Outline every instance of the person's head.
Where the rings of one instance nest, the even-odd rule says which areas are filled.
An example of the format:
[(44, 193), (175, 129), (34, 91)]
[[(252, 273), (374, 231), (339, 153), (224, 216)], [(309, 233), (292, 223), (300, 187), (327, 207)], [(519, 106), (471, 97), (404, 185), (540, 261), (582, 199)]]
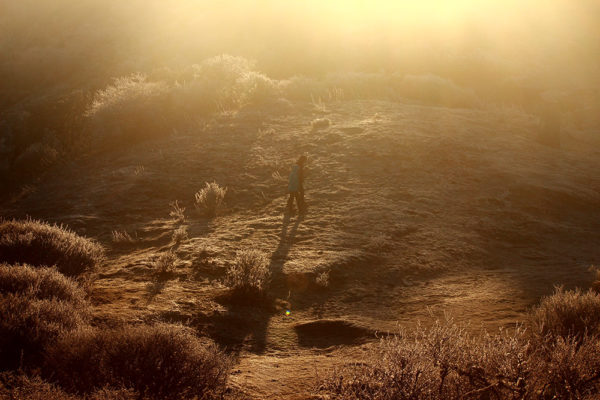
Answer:
[(301, 166), (302, 166), (306, 163), (307, 159), (306, 155), (301, 155), (297, 161), (297, 164)]

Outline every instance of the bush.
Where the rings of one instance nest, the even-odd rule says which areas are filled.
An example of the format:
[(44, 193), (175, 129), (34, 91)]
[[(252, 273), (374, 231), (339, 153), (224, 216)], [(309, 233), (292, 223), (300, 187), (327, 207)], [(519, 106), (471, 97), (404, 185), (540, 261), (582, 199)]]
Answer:
[(65, 337), (50, 348), (47, 354), (44, 373), (56, 380), (66, 391), (86, 393), (105, 386), (121, 386), (136, 390), (140, 395), (158, 399), (207, 398), (223, 393), (229, 372), (230, 362), (229, 358), (212, 344), (205, 345), (188, 330), (180, 326), (166, 325), (154, 326), (131, 326), (116, 330), (98, 330), (86, 329)]
[[(0, 368), (14, 369), (22, 363), (26, 366), (33, 365), (39, 360), (44, 348), (62, 335), (86, 325), (87, 317), (87, 310), (82, 308), (81, 305), (55, 299), (40, 299), (33, 297), (29, 294), (3, 294), (0, 298)], [(48, 290), (41, 289), (40, 294)]]
[(583, 293), (579, 290), (568, 292), (558, 289), (555, 294), (542, 300), (541, 304), (531, 312), (530, 320), (535, 334), (519, 329), (494, 335), (486, 334), (476, 337), (468, 334), (464, 328), (451, 323), (437, 324), (428, 329), (420, 328), (411, 333), (383, 338), (371, 351), (364, 362), (347, 364), (322, 380), (320, 390), (334, 399), (421, 399), (425, 400), (460, 399), (515, 399), (596, 398), (600, 393), (600, 339), (598, 328), (598, 296), (591, 292)]
[(0, 292), (4, 295), (13, 294), (43, 300), (55, 300), (67, 302), (78, 308), (83, 308), (87, 307), (84, 291), (72, 280), (66, 277), (53, 269), (47, 268), (34, 268), (27, 265), (14, 265), (0, 264)]
[(86, 114), (96, 138), (106, 143), (113, 143), (117, 140), (131, 140), (136, 141), (155, 137), (169, 130), (164, 118), (171, 113), (171, 107), (168, 84), (161, 82), (150, 82), (145, 75), (138, 74), (128, 76), (115, 79), (113, 84), (97, 92)]
[(558, 287), (552, 296), (543, 298), (539, 306), (535, 307), (530, 314), (529, 319), (533, 333), (543, 338), (546, 337), (554, 338), (559, 337), (565, 338), (572, 336), (580, 338), (586, 333), (592, 335), (596, 335), (600, 334), (600, 295), (592, 291), (584, 292), (578, 289), (573, 291), (566, 291)]
[(168, 251), (163, 253), (154, 261), (153, 265), (155, 270), (157, 274), (161, 275), (165, 275), (174, 272), (177, 260), (177, 257), (173, 251)]
[(100, 263), (104, 255), (103, 248), (92, 240), (82, 237), (63, 227), (47, 224), (40, 221), (28, 219), (29, 220), (8, 220), (0, 221), (0, 261), (11, 264), (24, 263), (34, 266), (56, 266), (61, 273), (71, 276), (91, 271)]
[(329, 127), (331, 125), (331, 121), (329, 119), (325, 118), (319, 118), (312, 121), (311, 122), (311, 127), (312, 131), (316, 131), (321, 129), (325, 129)]
[(220, 186), (215, 182), (210, 183), (206, 182), (205, 187), (198, 191), (195, 195), (195, 203), (196, 207), (204, 211), (207, 215), (211, 216), (215, 216), (222, 204), (227, 191), (227, 189)]
[[(47, 382), (36, 376), (31, 377), (24, 375), (16, 375), (9, 373), (0, 374), (0, 399), (23, 400), (83, 400), (81, 397), (69, 394), (65, 392), (57, 386)], [(85, 400), (131, 400), (140, 399), (134, 391), (123, 389), (101, 388), (85, 398)]]
[(228, 269), (225, 283), (229, 286), (236, 295), (248, 296), (255, 295), (264, 295), (270, 283), (271, 273), (269, 269), (269, 263), (265, 254), (257, 250), (245, 250), (237, 253), (234, 263)]

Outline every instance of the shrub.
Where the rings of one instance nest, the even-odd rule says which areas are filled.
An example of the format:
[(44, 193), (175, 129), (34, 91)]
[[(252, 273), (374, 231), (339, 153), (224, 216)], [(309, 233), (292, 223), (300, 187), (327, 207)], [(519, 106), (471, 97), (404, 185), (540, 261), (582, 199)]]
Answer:
[[(17, 375), (10, 373), (0, 374), (0, 399), (23, 400), (83, 400), (83, 398), (75, 395), (69, 394), (55, 385), (47, 382), (36, 376)], [(134, 400), (139, 399), (139, 396), (131, 390), (124, 389), (102, 388), (85, 397), (85, 400)]]
[(592, 291), (584, 292), (578, 289), (573, 291), (566, 291), (561, 288), (557, 288), (552, 296), (543, 298), (540, 304), (532, 310), (529, 319), (533, 333), (541, 337), (547, 337), (554, 338), (559, 337), (566, 338), (570, 336), (581, 337), (586, 333), (593, 335), (600, 334), (600, 295)]
[(79, 308), (83, 308), (87, 307), (84, 291), (71, 279), (66, 277), (58, 272), (54, 269), (46, 268), (34, 268), (27, 265), (14, 265), (0, 264), (0, 292), (4, 295), (13, 294), (43, 300), (55, 300), (67, 302)]
[(225, 283), (233, 290), (234, 294), (243, 296), (256, 295), (264, 295), (270, 283), (271, 273), (269, 269), (269, 265), (268, 260), (264, 253), (257, 250), (245, 250), (237, 253), (234, 263), (228, 269)]
[(172, 241), (176, 244), (178, 244), (185, 240), (189, 239), (188, 238), (187, 226), (181, 226), (179, 227), (173, 231), (172, 236)]
[(177, 256), (171, 251), (168, 251), (161, 254), (156, 260), (153, 265), (154, 265), (155, 270), (158, 274), (163, 275), (171, 273), (175, 270), (175, 264), (177, 260)]
[(330, 120), (326, 118), (320, 118), (313, 120), (311, 123), (311, 127), (313, 131), (315, 131), (328, 128), (331, 124)]
[(50, 348), (47, 354), (44, 372), (55, 379), (62, 387), (71, 392), (88, 393), (96, 388), (107, 386), (122, 386), (136, 390), (140, 395), (158, 399), (208, 398), (223, 392), (229, 371), (230, 359), (211, 344), (204, 344), (188, 330), (180, 326), (166, 325), (155, 326), (131, 326), (116, 330), (81, 330), (74, 334), (63, 338)]
[(334, 399), (421, 399), (425, 400), (460, 399), (515, 399), (596, 398), (600, 393), (600, 343), (597, 327), (597, 298), (594, 293), (577, 291), (569, 292), (558, 289), (555, 294), (543, 300), (539, 307), (533, 310), (530, 321), (537, 329), (532, 337), (526, 330), (517, 329), (493, 335), (485, 333), (476, 337), (468, 334), (465, 328), (451, 323), (437, 323), (431, 328), (419, 328), (413, 332), (384, 338), (372, 348), (363, 362), (347, 364), (321, 380), (320, 391)]
[(206, 182), (205, 187), (198, 191), (195, 195), (195, 201), (196, 207), (204, 211), (207, 215), (211, 216), (215, 216), (222, 204), (227, 191), (227, 189), (220, 186), (215, 182), (210, 183)]
[(17, 294), (7, 294), (0, 296), (0, 368), (16, 368), (22, 363), (26, 365), (32, 365), (39, 360), (44, 348), (63, 334), (72, 331), (85, 325), (87, 318), (87, 312), (78, 305), (70, 302), (53, 299), (38, 299), (29, 295)]
[(184, 208), (179, 205), (177, 200), (175, 201), (170, 203), (171, 210), (169, 214), (170, 217), (176, 222), (181, 223), (185, 222), (185, 208)]
[(136, 242), (136, 238), (132, 237), (127, 231), (123, 230), (123, 231), (114, 230), (111, 232), (112, 242), (115, 244), (132, 244)]
[(166, 131), (165, 117), (171, 111), (169, 91), (168, 85), (164, 82), (150, 82), (144, 74), (134, 74), (129, 76), (121, 77), (114, 80), (113, 84), (97, 92), (86, 114), (96, 138), (105, 143), (113, 143), (117, 140), (131, 140), (135, 141), (150, 138)]
[(59, 271), (66, 275), (75, 275), (92, 270), (102, 261), (104, 253), (102, 247), (92, 240), (82, 237), (63, 227), (47, 224), (40, 221), (28, 219), (29, 220), (8, 220), (0, 221), (0, 262), (5, 262), (10, 264), (19, 263), (24, 263), (34, 266), (49, 266), (56, 265)]

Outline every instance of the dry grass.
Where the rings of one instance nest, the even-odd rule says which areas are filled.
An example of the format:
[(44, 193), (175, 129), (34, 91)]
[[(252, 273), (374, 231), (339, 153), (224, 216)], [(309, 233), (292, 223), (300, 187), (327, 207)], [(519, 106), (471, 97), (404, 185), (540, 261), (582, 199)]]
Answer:
[(141, 398), (134, 391), (125, 389), (102, 388), (84, 397), (67, 393), (59, 387), (43, 380), (38, 376), (33, 376), (19, 375), (12, 373), (4, 373), (0, 375), (0, 399), (21, 400), (123, 400), (135, 400)]
[(63, 227), (47, 224), (40, 221), (28, 219), (29, 220), (8, 220), (0, 221), (0, 262), (5, 262), (10, 264), (19, 263), (26, 263), (33, 266), (56, 266), (60, 272), (66, 275), (76, 275), (94, 270), (104, 257), (104, 252), (102, 247), (92, 240), (82, 237)]
[(318, 286), (325, 288), (329, 286), (330, 282), (330, 276), (329, 271), (324, 271), (316, 275), (315, 282)]
[(331, 121), (329, 119), (325, 118), (316, 118), (318, 119), (314, 119), (311, 123), (311, 127), (312, 131), (316, 131), (327, 128), (331, 125)]
[(586, 334), (595, 335), (600, 335), (600, 295), (592, 291), (583, 292), (579, 289), (572, 291), (566, 291), (558, 287), (553, 295), (543, 298), (540, 304), (533, 310), (529, 317), (533, 333), (541, 337), (548, 337), (555, 338), (559, 336), (565, 338), (570, 336), (581, 338)]
[(173, 220), (173, 221), (177, 223), (181, 223), (185, 222), (185, 208), (181, 207), (178, 202), (177, 200), (175, 201), (170, 203), (171, 210), (169, 214), (169, 215)]
[(237, 253), (234, 263), (228, 269), (225, 283), (230, 287), (233, 293), (237, 296), (252, 298), (252, 297), (265, 295), (270, 283), (271, 274), (269, 267), (268, 259), (265, 254), (257, 250), (244, 250)]
[(516, 329), (493, 335), (485, 333), (479, 336), (469, 335), (464, 327), (451, 322), (439, 323), (430, 328), (419, 328), (414, 332), (384, 338), (371, 351), (365, 362), (347, 364), (320, 381), (319, 391), (333, 399), (421, 399), (425, 400), (480, 399), (552, 399), (596, 398), (600, 393), (600, 343), (597, 328), (597, 295), (578, 291), (568, 292), (558, 289), (555, 294), (543, 300), (541, 305), (532, 311), (531, 322), (534, 329), (533, 335), (524, 329)]
[(27, 265), (14, 265), (0, 264), (0, 292), (4, 295), (12, 294), (27, 297), (43, 300), (54, 300), (67, 302), (79, 308), (83, 308), (87, 307), (86, 294), (78, 285), (75, 281), (61, 274), (54, 269), (48, 268), (31, 267)]
[(81, 330), (74, 334), (63, 338), (51, 347), (48, 352), (44, 369), (46, 375), (51, 376), (61, 387), (70, 392), (90, 393), (100, 387), (113, 386), (131, 388), (143, 396), (156, 399), (206, 399), (219, 396), (224, 390), (230, 367), (230, 359), (213, 345), (203, 343), (187, 329), (180, 326), (168, 325), (131, 326), (116, 330)]
[(188, 239), (188, 235), (187, 226), (181, 226), (179, 227), (173, 231), (172, 236), (172, 240), (176, 245)]
[(173, 251), (168, 251), (159, 255), (159, 257), (154, 261), (153, 266), (157, 274), (161, 275), (165, 275), (174, 272), (176, 267), (177, 257)]
[(136, 243), (137, 241), (137, 236), (136, 234), (136, 238), (132, 237), (127, 231), (123, 230), (123, 231), (114, 230), (111, 232), (112, 242), (115, 244), (123, 245)]
[(209, 216), (215, 216), (222, 204), (228, 188), (223, 188), (215, 182), (210, 183), (206, 182), (204, 187), (195, 194), (195, 203), (196, 207), (204, 212)]
[(65, 334), (86, 325), (87, 317), (87, 312), (79, 306), (69, 302), (53, 299), (38, 299), (29, 295), (15, 294), (0, 295), (0, 368), (15, 368), (21, 365), (29, 366), (34, 365), (38, 362), (46, 346)]

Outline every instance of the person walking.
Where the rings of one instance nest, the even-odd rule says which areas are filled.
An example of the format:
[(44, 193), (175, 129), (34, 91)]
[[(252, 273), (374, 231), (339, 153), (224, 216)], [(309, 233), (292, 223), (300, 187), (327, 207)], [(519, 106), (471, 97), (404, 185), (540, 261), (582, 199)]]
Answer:
[(304, 213), (306, 210), (306, 206), (304, 200), (304, 166), (308, 158), (303, 154), (292, 167), (289, 177), (288, 190), (289, 196), (287, 204), (287, 211), (291, 214), (294, 210), (294, 199), (295, 199), (300, 213)]

